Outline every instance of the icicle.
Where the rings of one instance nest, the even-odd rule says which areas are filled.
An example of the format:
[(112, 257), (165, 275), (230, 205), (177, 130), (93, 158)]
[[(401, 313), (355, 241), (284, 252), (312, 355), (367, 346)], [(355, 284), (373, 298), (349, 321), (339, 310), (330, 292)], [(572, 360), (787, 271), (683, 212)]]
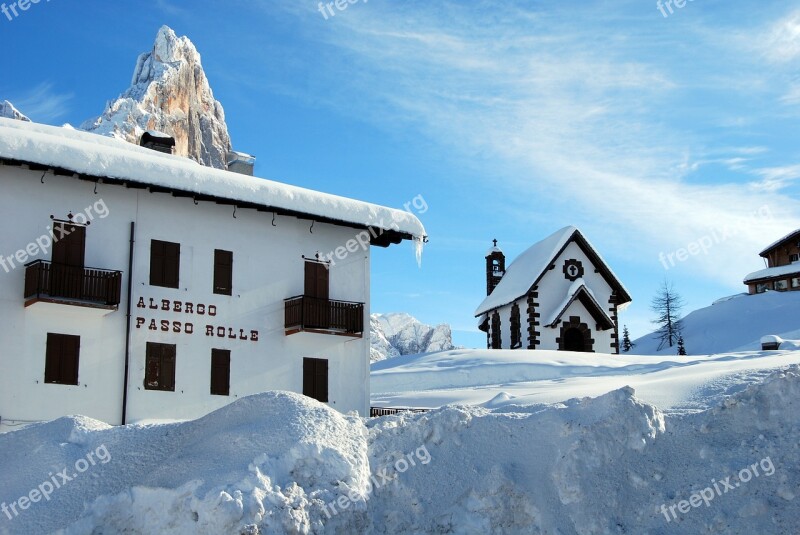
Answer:
[(416, 259), (419, 268), (421, 268), (423, 250), (424, 248), (424, 238), (415, 236), (413, 239), (414, 243)]

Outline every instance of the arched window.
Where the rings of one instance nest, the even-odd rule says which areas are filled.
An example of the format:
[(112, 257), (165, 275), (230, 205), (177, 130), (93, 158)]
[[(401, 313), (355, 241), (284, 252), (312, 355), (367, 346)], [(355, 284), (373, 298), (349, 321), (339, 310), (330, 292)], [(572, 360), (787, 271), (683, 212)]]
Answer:
[(499, 313), (495, 311), (492, 316), (491, 325), (491, 331), (492, 349), (502, 349), (501, 329), (501, 325)]
[(511, 310), (510, 324), (511, 332), (511, 349), (516, 349), (521, 347), (521, 331), (520, 310), (518, 304), (514, 303)]

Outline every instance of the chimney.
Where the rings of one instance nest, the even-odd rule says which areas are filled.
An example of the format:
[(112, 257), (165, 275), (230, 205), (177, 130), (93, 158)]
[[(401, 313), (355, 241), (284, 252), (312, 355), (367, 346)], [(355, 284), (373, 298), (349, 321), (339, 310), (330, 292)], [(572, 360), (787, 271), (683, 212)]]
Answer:
[(156, 131), (147, 131), (140, 137), (140, 146), (145, 147), (160, 152), (168, 154), (172, 154), (176, 143), (174, 138), (164, 133)]
[(250, 176), (253, 176), (256, 157), (245, 153), (234, 151), (230, 151), (227, 155), (227, 171)]
[(505, 273), (505, 257), (502, 251), (497, 246), (497, 241), (496, 238), (493, 242), (493, 246), (488, 252), (485, 258), (486, 260), (486, 269), (487, 295), (490, 295), (498, 284)]

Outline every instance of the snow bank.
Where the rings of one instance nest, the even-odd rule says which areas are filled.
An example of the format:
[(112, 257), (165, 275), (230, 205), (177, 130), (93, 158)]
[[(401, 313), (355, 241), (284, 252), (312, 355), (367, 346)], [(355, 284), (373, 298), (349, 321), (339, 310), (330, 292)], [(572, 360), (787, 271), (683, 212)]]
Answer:
[[(551, 533), (574, 534), (645, 533), (795, 534), (800, 506), (798, 483), (800, 476), (800, 414), (800, 368), (779, 372), (728, 399), (719, 407), (687, 417), (668, 416), (637, 400), (627, 387), (594, 399), (573, 400), (554, 406), (507, 407), (494, 411), (473, 407), (451, 407), (420, 415), (405, 414), (372, 422), (370, 454), (372, 463), (425, 442), (433, 460), (428, 466), (403, 474), (372, 502), (375, 533)], [(687, 503), (692, 495), (724, 480), (733, 487), (696, 508)], [(686, 514), (676, 507), (687, 499)], [(753, 464), (757, 465), (759, 476), (753, 476)]]
[[(62, 528), (64, 533), (348, 533), (507, 533), (592, 534), (645, 533), (794, 534), (800, 509), (800, 366), (773, 373), (708, 410), (687, 416), (671, 416), (642, 401), (627, 386), (596, 398), (572, 399), (555, 405), (445, 408), (422, 414), (404, 414), (363, 422), (291, 393), (270, 393), (243, 399), (202, 419), (180, 424), (112, 428), (84, 418), (66, 418), (0, 436), (0, 453), (5, 463), (0, 482), (0, 500), (9, 504), (47, 477), (47, 472), (70, 466), (92, 448), (106, 444), (111, 460), (91, 468), (57, 492), (49, 503), (36, 503), (12, 521), (0, 515), (1, 533), (46, 533)], [(689, 499), (725, 481), (724, 491), (691, 507)], [(332, 501), (346, 505), (330, 515)]]
[(269, 393), (245, 398), (196, 421), (169, 425), (111, 428), (83, 418), (66, 418), (0, 436), (0, 456), (6, 463), (0, 487), (0, 500), (9, 504), (33, 490), (52, 473), (71, 466), (88, 452), (104, 444), (112, 460), (106, 464), (98, 464), (54, 492), (49, 503), (36, 503), (11, 520), (0, 517), (0, 533), (48, 533), (62, 527), (67, 534), (92, 533), (258, 533), (256, 526), (268, 533), (306, 533), (318, 531), (324, 526), (335, 527), (340, 520), (352, 524), (363, 523), (364, 510), (328, 520), (322, 506), (353, 490), (363, 496), (370, 476), (363, 425), (358, 417), (346, 416), (300, 395), (288, 393)]

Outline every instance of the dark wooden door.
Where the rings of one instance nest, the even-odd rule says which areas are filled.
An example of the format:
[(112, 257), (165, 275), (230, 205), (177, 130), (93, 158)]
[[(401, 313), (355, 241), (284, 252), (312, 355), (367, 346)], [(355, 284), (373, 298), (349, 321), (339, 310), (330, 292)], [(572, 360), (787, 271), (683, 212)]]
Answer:
[(54, 229), (54, 241), (52, 255), (52, 263), (50, 287), (50, 296), (61, 297), (76, 299), (81, 299), (83, 294), (83, 281), (85, 257), (86, 227), (60, 222), (56, 222)]
[(310, 328), (329, 329), (331, 324), (331, 311), (329, 299), (329, 271), (326, 264), (315, 262), (305, 262), (304, 308), (303, 312), (305, 326)]
[(325, 359), (305, 358), (303, 364), (303, 394), (324, 403), (328, 403), (328, 361)]
[(329, 270), (325, 264), (316, 262), (306, 262), (305, 267), (305, 288), (304, 295), (318, 299), (329, 300)]

